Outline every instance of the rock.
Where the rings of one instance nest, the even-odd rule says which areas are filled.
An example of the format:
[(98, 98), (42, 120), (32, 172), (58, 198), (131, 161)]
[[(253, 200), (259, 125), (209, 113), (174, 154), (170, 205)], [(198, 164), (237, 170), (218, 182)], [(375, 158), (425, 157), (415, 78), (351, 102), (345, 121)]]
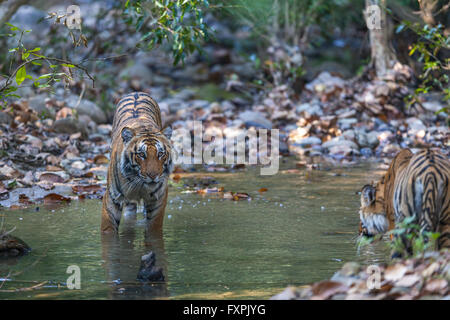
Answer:
[(78, 105), (78, 101), (79, 97), (75, 95), (71, 95), (66, 100), (66, 104), (71, 108), (75, 109), (79, 115), (86, 115), (90, 117), (94, 121), (98, 124), (105, 123), (107, 122), (107, 117), (103, 110), (99, 107), (94, 102), (84, 99), (82, 99)]
[(353, 125), (357, 123), (359, 121), (355, 118), (339, 118), (338, 120), (338, 124), (340, 128), (344, 130), (351, 129)]
[(152, 72), (142, 61), (139, 60), (132, 65), (124, 68), (119, 74), (119, 78), (127, 80), (131, 80), (134, 79), (142, 81), (146, 86), (152, 83), (152, 81), (153, 77)]
[(368, 158), (372, 156), (373, 154), (372, 150), (369, 148), (363, 148), (359, 150), (361, 151), (360, 152), (361, 156)]
[(272, 128), (272, 124), (271, 121), (266, 118), (261, 112), (255, 111), (245, 111), (239, 115), (239, 118), (245, 123), (246, 127), (250, 127), (253, 126), (257, 128), (261, 128), (270, 129)]
[(0, 256), (13, 257), (21, 255), (28, 253), (31, 249), (24, 241), (7, 233), (2, 233), (4, 234), (0, 234)]
[(112, 129), (112, 125), (108, 124), (97, 125), (98, 133), (100, 134), (109, 136), (111, 133)]
[(39, 116), (48, 114), (52, 114), (54, 117), (54, 111), (47, 108), (46, 105), (46, 99), (48, 99), (47, 95), (43, 94), (39, 94), (28, 99), (28, 104), (30, 109), (34, 110)]
[(84, 162), (77, 160), (78, 161), (74, 161), (71, 165), (72, 168), (79, 170), (84, 170), (86, 168), (86, 164)]
[(18, 178), (22, 176), (23, 176), (20, 171), (16, 170), (16, 169), (5, 164), (1, 167), (0, 168), (0, 180), (5, 180)]
[(297, 290), (293, 287), (287, 287), (284, 291), (270, 298), (270, 300), (294, 300), (299, 298), (299, 295)]
[(175, 113), (180, 110), (184, 109), (188, 108), (187, 107), (186, 103), (182, 100), (173, 98), (169, 98), (162, 101), (159, 104), (161, 108), (167, 108), (167, 106), (170, 113)]
[(13, 119), (13, 117), (6, 112), (2, 111), (0, 111), (0, 124), (4, 124), (8, 125), (12, 123)]
[(140, 269), (137, 276), (137, 280), (148, 282), (163, 281), (165, 280), (163, 273), (162, 268), (155, 266), (156, 258), (155, 254), (151, 250), (148, 254), (142, 256)]
[(54, 131), (57, 133), (61, 133), (72, 134), (77, 132), (81, 132), (84, 137), (88, 137), (88, 131), (86, 125), (71, 117), (67, 117), (69, 118), (64, 118), (56, 120), (53, 124), (52, 129)]
[(408, 128), (416, 132), (422, 130), (426, 130), (426, 127), (421, 120), (413, 117), (407, 119), (406, 122), (408, 124)]
[(319, 103), (304, 103), (302, 104), (297, 106), (296, 108), (296, 112), (299, 113), (306, 112), (310, 115), (314, 115), (321, 116), (323, 115), (323, 112), (321, 107)]
[(366, 147), (372, 149), (378, 146), (379, 144), (378, 136), (379, 134), (378, 132), (374, 132), (366, 133), (362, 131), (357, 131), (356, 138), (357, 143), (358, 143), (361, 148), (365, 148)]
[(295, 141), (294, 142), (295, 145), (303, 146), (312, 145), (321, 145), (322, 143), (321, 139), (317, 137), (312, 136), (310, 137), (301, 138)]
[(46, 12), (39, 10), (34, 7), (30, 5), (23, 5), (19, 7), (19, 8), (11, 18), (10, 21), (11, 24), (16, 25), (25, 30), (33, 30), (32, 34), (36, 34), (37, 35), (41, 34), (45, 34), (49, 31), (50, 24), (48, 20), (44, 19), (47, 15)]
[(361, 267), (359, 263), (355, 262), (346, 262), (339, 273), (344, 276), (352, 276), (356, 274), (360, 271)]
[(329, 149), (329, 154), (332, 155), (339, 155), (348, 156), (352, 155), (359, 154), (359, 151), (356, 149), (351, 148), (349, 145), (344, 145), (346, 144), (342, 145), (337, 145), (330, 148)]
[(336, 137), (322, 144), (322, 147), (325, 148), (330, 149), (334, 147), (346, 147), (357, 150), (358, 149), (359, 149), (357, 144), (351, 141), (343, 139), (339, 137)]
[(345, 84), (344, 80), (338, 77), (333, 76), (328, 72), (322, 72), (313, 81), (309, 83), (305, 86), (308, 90), (313, 92), (329, 94), (334, 92), (343, 88)]
[(174, 99), (183, 100), (188, 100), (192, 99), (195, 95), (196, 93), (193, 89), (187, 88), (183, 88), (183, 89), (176, 93), (172, 95), (173, 100)]

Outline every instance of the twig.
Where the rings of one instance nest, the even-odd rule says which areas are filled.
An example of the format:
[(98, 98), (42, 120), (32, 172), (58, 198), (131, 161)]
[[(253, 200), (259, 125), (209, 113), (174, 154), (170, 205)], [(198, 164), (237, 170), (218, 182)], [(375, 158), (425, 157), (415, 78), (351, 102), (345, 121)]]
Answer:
[(29, 287), (13, 289), (6, 289), (0, 290), (0, 292), (7, 293), (5, 292), (9, 293), (25, 291), (29, 291), (40, 288), (45, 285), (48, 281), (44, 281), (36, 285)]
[(70, 64), (81, 70), (91, 79), (93, 87), (95, 88), (95, 80), (90, 74), (87, 68), (83, 67), (78, 64), (74, 64), (73, 62), (62, 59), (50, 57), (37, 57), (26, 61), (19, 65), (6, 80), (4, 85), (0, 88), (0, 92), (4, 91), (11, 83), (13, 78), (20, 69), (21, 68), (26, 65), (34, 61), (41, 60), (47, 60), (54, 61), (65, 64)]

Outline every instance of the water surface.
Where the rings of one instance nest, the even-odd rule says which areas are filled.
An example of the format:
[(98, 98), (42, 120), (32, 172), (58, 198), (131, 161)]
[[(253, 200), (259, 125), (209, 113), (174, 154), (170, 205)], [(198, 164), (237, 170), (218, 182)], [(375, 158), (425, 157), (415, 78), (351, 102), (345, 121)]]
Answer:
[[(285, 170), (294, 166), (289, 161), (276, 176), (260, 176), (258, 167), (234, 172), (195, 172), (181, 181), (192, 185), (200, 177), (210, 176), (218, 183), (210, 187), (224, 187), (225, 190), (250, 193), (252, 200), (234, 201), (218, 197), (213, 194), (203, 195), (183, 192), (185, 187), (171, 186), (163, 231), (160, 236), (146, 233), (142, 213), (122, 219), (119, 238), (101, 238), (100, 231), (101, 200), (72, 201), (69, 205), (56, 208), (36, 207), (25, 210), (1, 210), (5, 228), (17, 227), (14, 235), (20, 237), (32, 247), (32, 253), (17, 260), (0, 261), (0, 278), (9, 278), (1, 286), (0, 299), (7, 299), (200, 299), (207, 298), (265, 299), (281, 291), (288, 285), (301, 285), (329, 278), (347, 261), (358, 261), (364, 264), (384, 261), (388, 254), (383, 243), (358, 250), (356, 243), (359, 200), (357, 193), (361, 186), (377, 178), (381, 173), (377, 164), (364, 164), (345, 167), (333, 167), (326, 170)], [(167, 280), (161, 284), (143, 284), (136, 280), (141, 256), (151, 250), (156, 253), (158, 266), (163, 268)], [(81, 271), (81, 290), (69, 290), (66, 286), (69, 265), (78, 265)], [(4, 291), (27, 287), (42, 285), (39, 289), (11, 292)], [(261, 188), (268, 188), (266, 193), (257, 192)]]

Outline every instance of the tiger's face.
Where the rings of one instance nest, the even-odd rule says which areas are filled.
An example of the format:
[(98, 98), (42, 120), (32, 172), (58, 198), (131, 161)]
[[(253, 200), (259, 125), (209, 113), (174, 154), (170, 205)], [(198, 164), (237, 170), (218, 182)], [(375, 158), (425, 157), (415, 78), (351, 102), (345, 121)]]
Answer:
[(172, 156), (172, 150), (170, 142), (167, 136), (161, 132), (151, 133), (135, 133), (133, 129), (126, 127), (121, 132), (124, 145), (121, 160), (121, 171), (124, 176), (130, 178), (138, 178), (141, 183), (157, 183), (163, 180), (169, 176), (173, 169)]
[(360, 219), (360, 234), (367, 236), (373, 236), (377, 234), (384, 233), (388, 230), (389, 224), (385, 211), (384, 200), (384, 190), (385, 186), (384, 177), (377, 183), (376, 187), (369, 185), (364, 186), (361, 191), (361, 206), (359, 211)]

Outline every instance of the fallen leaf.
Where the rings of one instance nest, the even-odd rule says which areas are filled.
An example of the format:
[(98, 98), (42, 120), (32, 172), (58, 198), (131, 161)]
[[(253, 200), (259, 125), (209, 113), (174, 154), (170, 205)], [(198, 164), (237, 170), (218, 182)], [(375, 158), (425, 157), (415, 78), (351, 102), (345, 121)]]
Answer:
[(20, 194), (19, 197), (19, 203), (27, 205), (30, 205), (34, 203), (29, 199), (29, 197), (28, 196), (24, 194)]
[(93, 158), (95, 164), (107, 164), (109, 163), (109, 159), (104, 155), (98, 155), (94, 157), (94, 160)]
[(71, 199), (58, 194), (53, 193), (49, 193), (51, 194), (48, 194), (43, 198), (44, 204), (52, 204), (64, 202), (70, 202), (71, 200)]
[(182, 177), (178, 174), (175, 174), (172, 179), (174, 180), (172, 181), (178, 182), (181, 178)]
[(430, 279), (432, 280), (428, 281), (425, 287), (425, 291), (426, 291), (429, 293), (440, 293), (447, 289), (448, 283), (446, 279)]
[(340, 282), (326, 280), (313, 284), (311, 288), (313, 295), (320, 299), (327, 299), (337, 293), (347, 292), (349, 289), (347, 286)]
[(0, 201), (4, 200), (9, 199), (9, 194), (8, 190), (4, 187), (3, 183), (0, 180)]
[(64, 181), (64, 179), (60, 176), (56, 174), (50, 173), (44, 173), (40, 175), (39, 180), (40, 181), (44, 182), (59, 183), (63, 183)]
[(406, 273), (408, 270), (409, 269), (405, 266), (401, 264), (397, 264), (392, 266), (387, 267), (384, 274), (384, 278), (389, 281), (397, 281), (401, 279)]
[(268, 191), (268, 189), (266, 188), (260, 188), (258, 191), (258, 192), (263, 193)]
[(99, 185), (78, 185), (72, 187), (72, 191), (76, 194), (92, 194), (102, 191), (102, 187)]
[(401, 287), (411, 287), (421, 280), (421, 279), (418, 275), (414, 274), (410, 275), (407, 275), (405, 276), (395, 283), (396, 286)]
[(53, 165), (47, 165), (46, 167), (46, 171), (53, 171), (55, 172), (64, 170), (61, 167)]

